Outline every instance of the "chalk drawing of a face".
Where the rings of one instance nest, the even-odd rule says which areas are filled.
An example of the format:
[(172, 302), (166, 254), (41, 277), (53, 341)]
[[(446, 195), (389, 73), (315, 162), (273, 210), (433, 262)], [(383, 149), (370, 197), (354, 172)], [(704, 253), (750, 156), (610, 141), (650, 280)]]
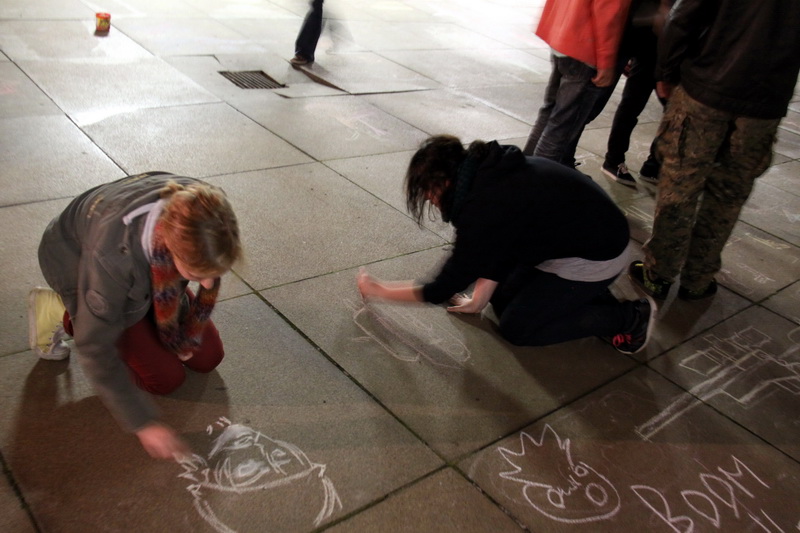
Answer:
[(536, 440), (524, 432), (520, 433), (520, 452), (499, 446), (498, 451), (514, 470), (499, 473), (501, 478), (521, 483), (523, 494), (528, 504), (542, 514), (558, 522), (577, 524), (605, 520), (617, 514), (621, 505), (619, 493), (610, 481), (584, 462), (574, 462), (571, 453), (569, 439), (562, 439), (549, 425), (545, 425), (540, 440)]
[[(292, 529), (290, 522), (298, 526), (319, 525), (342, 506), (332, 482), (325, 475), (326, 465), (312, 463), (300, 449), (291, 444), (270, 438), (259, 432), (241, 424), (231, 424), (223, 418), (225, 424), (217, 423), (223, 430), (212, 442), (206, 459), (196, 454), (180, 463), (185, 471), (178, 476), (192, 481), (187, 489), (194, 497), (194, 505), (200, 515), (217, 531), (231, 533), (238, 531), (263, 530), (265, 519), (273, 524), (279, 523), (281, 527), (268, 529)], [(257, 514), (261, 520), (254, 519)], [(208, 427), (213, 433), (213, 426)]]

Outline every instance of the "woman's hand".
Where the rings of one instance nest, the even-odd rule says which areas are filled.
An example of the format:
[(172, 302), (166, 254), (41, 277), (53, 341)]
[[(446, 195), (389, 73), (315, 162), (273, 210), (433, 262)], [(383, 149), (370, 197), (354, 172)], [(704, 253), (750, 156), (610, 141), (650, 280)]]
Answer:
[(362, 298), (366, 299), (378, 295), (381, 288), (381, 283), (375, 278), (366, 272), (366, 271), (363, 267), (359, 269), (357, 276), (357, 286)]
[(447, 308), (448, 311), (462, 313), (478, 313), (482, 311), (489, 302), (497, 286), (497, 282), (484, 278), (479, 278), (475, 283), (473, 294), (471, 298), (462, 294), (455, 295), (450, 301), (453, 306)]
[(136, 434), (144, 448), (151, 457), (159, 459), (178, 459), (191, 454), (191, 450), (187, 444), (181, 439), (173, 429), (168, 426), (158, 422), (153, 422), (136, 431)]
[(447, 311), (458, 313), (477, 313), (481, 312), (482, 308), (479, 308), (476, 301), (472, 298), (464, 294), (457, 294), (450, 299), (451, 306), (447, 307)]
[(423, 302), (422, 288), (409, 281), (402, 281), (384, 282), (379, 280), (368, 274), (362, 266), (357, 275), (357, 283), (358, 289), (363, 299), (376, 298), (393, 301), (414, 302)]

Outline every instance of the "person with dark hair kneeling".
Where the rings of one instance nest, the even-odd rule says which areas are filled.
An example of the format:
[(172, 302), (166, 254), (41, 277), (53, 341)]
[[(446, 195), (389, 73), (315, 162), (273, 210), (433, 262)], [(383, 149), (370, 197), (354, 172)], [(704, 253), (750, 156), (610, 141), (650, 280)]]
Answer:
[[(423, 285), (412, 282), (384, 282), (361, 270), (356, 281), (362, 297), (396, 301), (440, 303), (450, 300), (449, 312), (478, 313), (490, 302), (499, 320), (499, 332), (514, 345), (543, 346), (591, 336), (608, 339), (621, 353), (632, 354), (645, 348), (654, 322), (656, 307), (651, 298), (619, 302), (608, 288), (627, 265), (628, 223), (623, 213), (597, 184), (580, 172), (544, 158), (524, 156), (518, 147), (474, 140), (466, 151), (458, 138), (444, 134), (427, 139), (412, 158), (406, 175), (405, 190), (408, 210), (418, 223), (432, 206), (457, 229), (453, 251), (434, 280)], [(458, 294), (475, 283), (472, 297)]]
[[(160, 172), (149, 172), (95, 187), (74, 199), (46, 228), (39, 249), (39, 264), (50, 288), (37, 288), (31, 291), (29, 313), (31, 347), (42, 359), (63, 359), (69, 356), (69, 348), (63, 341), (65, 334), (73, 335), (81, 367), (95, 391), (124, 429), (136, 434), (146, 451), (155, 458), (172, 458), (189, 452), (188, 447), (172, 428), (158, 421), (155, 405), (145, 392), (167, 394), (178, 388), (185, 380), (185, 367), (198, 372), (211, 372), (225, 355), (219, 333), (210, 318), (220, 286), (220, 279), (242, 255), (237, 219), (223, 191), (198, 180)], [(196, 296), (186, 287), (191, 280), (198, 283)]]

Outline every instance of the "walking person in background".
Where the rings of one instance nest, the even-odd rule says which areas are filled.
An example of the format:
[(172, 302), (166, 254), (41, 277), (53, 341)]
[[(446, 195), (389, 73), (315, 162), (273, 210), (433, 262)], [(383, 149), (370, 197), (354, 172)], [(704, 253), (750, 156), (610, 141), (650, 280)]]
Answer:
[[(156, 458), (170, 458), (188, 452), (187, 446), (171, 427), (159, 422), (154, 403), (144, 391), (165, 395), (177, 389), (185, 379), (185, 368), (204, 373), (214, 370), (225, 354), (218, 331), (210, 319), (220, 286), (220, 279), (242, 255), (237, 220), (223, 192), (199, 180), (152, 171), (99, 186), (76, 197), (46, 228), (39, 249), (39, 262), (46, 281), (52, 289), (35, 289), (31, 292), (29, 313), (32, 348), (45, 359), (63, 359), (69, 356), (69, 348), (63, 342), (64, 333), (73, 336), (83, 371), (103, 402), (125, 430), (135, 433), (148, 453)], [(187, 290), (191, 280), (200, 286), (196, 295)]]
[(543, 104), (523, 149), (523, 154), (544, 157), (571, 167), (575, 166), (575, 154), (578, 142), (586, 125), (600, 113), (611, 92), (617, 69), (617, 53), (626, 23), (630, 0), (547, 0), (536, 32), (551, 48), (552, 71), (547, 85)]
[[(411, 159), (405, 182), (407, 206), (418, 222), (432, 205), (457, 230), (453, 253), (431, 283), (383, 282), (362, 271), (357, 278), (358, 287), (363, 297), (397, 301), (439, 303), (450, 300), (450, 312), (479, 313), (490, 302), (499, 320), (500, 335), (515, 345), (541, 346), (592, 336), (607, 338), (621, 353), (635, 353), (645, 348), (654, 322), (655, 305), (648, 299), (620, 302), (609, 292), (609, 286), (626, 267), (629, 230), (625, 216), (609, 197), (591, 178), (573, 169), (543, 158), (524, 156), (518, 147), (474, 141), (466, 151), (458, 138), (446, 135), (430, 137)], [(458, 293), (474, 283), (475, 287), (471, 298)]]
[(295, 66), (300, 66), (310, 64), (315, 61), (315, 51), (322, 31), (323, 17), (323, 4), (324, 0), (311, 0), (309, 8), (295, 42), (295, 55), (289, 62)]
[(659, 96), (669, 99), (655, 147), (661, 163), (652, 235), (643, 247), (644, 259), (630, 264), (629, 275), (655, 298), (666, 298), (673, 282), (680, 276), (679, 298), (693, 300), (710, 297), (717, 292), (716, 273), (721, 269), (721, 254), (757, 178), (769, 167), (778, 126), (795, 91), (800, 63), (800, 3), (795, 0), (762, 0), (758, 2), (742, 2), (738, 0), (678, 0), (670, 13), (660, 42), (657, 75)]
[[(620, 62), (624, 67), (621, 73), (626, 74), (626, 79), (620, 102), (615, 112), (607, 143), (607, 150), (602, 167), (602, 172), (623, 185), (635, 187), (636, 181), (629, 171), (626, 162), (626, 154), (630, 146), (630, 138), (639, 118), (656, 86), (655, 74), (658, 38), (663, 28), (663, 22), (672, 4), (672, 0), (633, 0), (629, 22), (620, 47)], [(641, 179), (652, 184), (657, 183), (658, 165), (654, 151), (654, 143), (651, 143), (650, 153), (641, 168), (640, 175)], [(663, 106), (667, 101), (660, 99)]]

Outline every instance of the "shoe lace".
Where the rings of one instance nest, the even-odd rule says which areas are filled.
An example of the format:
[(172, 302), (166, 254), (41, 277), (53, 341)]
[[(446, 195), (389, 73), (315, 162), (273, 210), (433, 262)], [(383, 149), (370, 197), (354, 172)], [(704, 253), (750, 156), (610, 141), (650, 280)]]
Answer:
[(627, 163), (620, 163), (618, 166), (618, 173), (621, 174), (628, 174), (629, 172), (628, 168), (626, 164)]

